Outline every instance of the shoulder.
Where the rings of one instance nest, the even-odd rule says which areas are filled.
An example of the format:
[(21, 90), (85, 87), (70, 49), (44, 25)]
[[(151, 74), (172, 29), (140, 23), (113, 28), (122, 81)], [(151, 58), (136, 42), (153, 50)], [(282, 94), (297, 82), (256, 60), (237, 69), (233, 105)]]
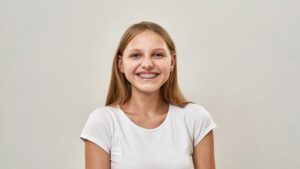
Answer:
[(99, 107), (97, 108), (89, 114), (90, 117), (99, 118), (111, 118), (115, 113), (117, 108), (109, 106), (101, 106), (103, 107)]
[(89, 116), (84, 126), (83, 133), (95, 136), (96, 135), (98, 135), (102, 133), (113, 133), (114, 131), (116, 120), (115, 116), (116, 108), (115, 108), (108, 106), (102, 106), (104, 107), (99, 107), (97, 108), (89, 114)]
[(185, 113), (185, 123), (187, 127), (189, 132), (191, 133), (193, 140), (193, 145), (195, 146), (201, 140), (202, 140), (207, 133), (217, 126), (210, 114), (203, 106), (196, 104), (193, 103), (189, 104), (184, 107)]
[(191, 125), (191, 124), (200, 123), (204, 123), (208, 121), (212, 121), (212, 118), (209, 112), (207, 111), (205, 107), (196, 103), (189, 103), (184, 107), (178, 109), (181, 110), (183, 112), (184, 116), (185, 122)]
[(92, 125), (98, 125), (96, 126), (103, 125), (113, 127), (115, 119), (116, 119), (115, 117), (117, 109), (118, 108), (107, 106), (102, 106), (104, 107), (99, 107), (97, 108), (89, 114), (88, 121), (89, 124)]
[(199, 116), (204, 116), (208, 114), (209, 114), (207, 110), (202, 106), (198, 104), (194, 103), (190, 103), (185, 106), (186, 107), (173, 106), (175, 111), (176, 112), (180, 112), (180, 114), (184, 114), (184, 115), (189, 117), (192, 118)]
[(208, 111), (201, 105), (194, 103), (191, 103), (187, 104), (184, 108), (185, 111), (187, 116), (195, 117), (200, 116), (204, 116), (209, 115)]
[(114, 108), (110, 107), (99, 107), (92, 111), (89, 115), (88, 120), (87, 120), (81, 133), (80, 138), (91, 141), (92, 142), (103, 148), (108, 154), (111, 148), (111, 144), (114, 136), (115, 131)]

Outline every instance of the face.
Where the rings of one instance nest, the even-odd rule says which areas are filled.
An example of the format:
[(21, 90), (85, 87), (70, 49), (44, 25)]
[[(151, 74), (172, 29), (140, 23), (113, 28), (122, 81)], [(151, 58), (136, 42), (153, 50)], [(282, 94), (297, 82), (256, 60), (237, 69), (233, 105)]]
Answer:
[(151, 31), (147, 30), (135, 36), (128, 44), (123, 53), (123, 56), (119, 56), (118, 65), (120, 71), (125, 74), (126, 78), (131, 84), (132, 92), (136, 92), (151, 93), (159, 92), (160, 87), (167, 81), (172, 70), (175, 64), (175, 55), (171, 55), (166, 43), (161, 36)]

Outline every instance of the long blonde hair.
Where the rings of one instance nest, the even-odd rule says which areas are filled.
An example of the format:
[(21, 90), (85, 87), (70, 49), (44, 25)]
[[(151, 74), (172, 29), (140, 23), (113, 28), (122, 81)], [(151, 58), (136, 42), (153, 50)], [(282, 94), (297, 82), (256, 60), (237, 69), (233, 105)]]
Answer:
[[(149, 22), (141, 22), (132, 25), (125, 31), (120, 41), (114, 56), (112, 68), (111, 80), (110, 82), (109, 89), (106, 100), (106, 106), (111, 105), (122, 105), (130, 99), (131, 95), (131, 85), (128, 81), (123, 73), (121, 73), (118, 67), (118, 62), (119, 56), (122, 56), (125, 49), (129, 42), (138, 34), (144, 31), (149, 30), (154, 32), (161, 36), (167, 45), (171, 53), (175, 58), (176, 50), (175, 45), (173, 41), (169, 35), (166, 30), (159, 25), (155, 23)], [(170, 74), (169, 78), (163, 85), (160, 90), (163, 100), (168, 103), (182, 107), (183, 107), (189, 103), (184, 97), (180, 91), (177, 79), (177, 64), (175, 64), (173, 70)]]

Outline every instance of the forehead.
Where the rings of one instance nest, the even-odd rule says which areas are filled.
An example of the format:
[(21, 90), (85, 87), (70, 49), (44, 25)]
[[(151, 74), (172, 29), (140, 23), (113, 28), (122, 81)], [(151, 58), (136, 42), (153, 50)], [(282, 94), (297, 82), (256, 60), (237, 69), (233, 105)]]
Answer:
[(156, 33), (152, 31), (147, 30), (138, 34), (130, 41), (125, 49), (125, 50), (129, 50), (139, 48), (161, 48), (168, 49), (166, 43), (162, 37)]

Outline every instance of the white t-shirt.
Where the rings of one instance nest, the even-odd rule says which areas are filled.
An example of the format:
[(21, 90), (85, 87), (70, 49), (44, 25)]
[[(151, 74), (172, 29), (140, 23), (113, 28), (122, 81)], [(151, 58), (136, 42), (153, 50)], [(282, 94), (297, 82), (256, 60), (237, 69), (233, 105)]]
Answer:
[(127, 115), (118, 107), (112, 107), (108, 106), (98, 108), (90, 114), (81, 134), (79, 138), (90, 140), (102, 148), (108, 153), (110, 154), (112, 169), (194, 169), (192, 158), (193, 149), (209, 131), (216, 127), (216, 125), (209, 113), (200, 105), (190, 103), (183, 108), (170, 104), (169, 105), (169, 109), (165, 119), (158, 127), (151, 129), (146, 129), (139, 126), (129, 119)]

